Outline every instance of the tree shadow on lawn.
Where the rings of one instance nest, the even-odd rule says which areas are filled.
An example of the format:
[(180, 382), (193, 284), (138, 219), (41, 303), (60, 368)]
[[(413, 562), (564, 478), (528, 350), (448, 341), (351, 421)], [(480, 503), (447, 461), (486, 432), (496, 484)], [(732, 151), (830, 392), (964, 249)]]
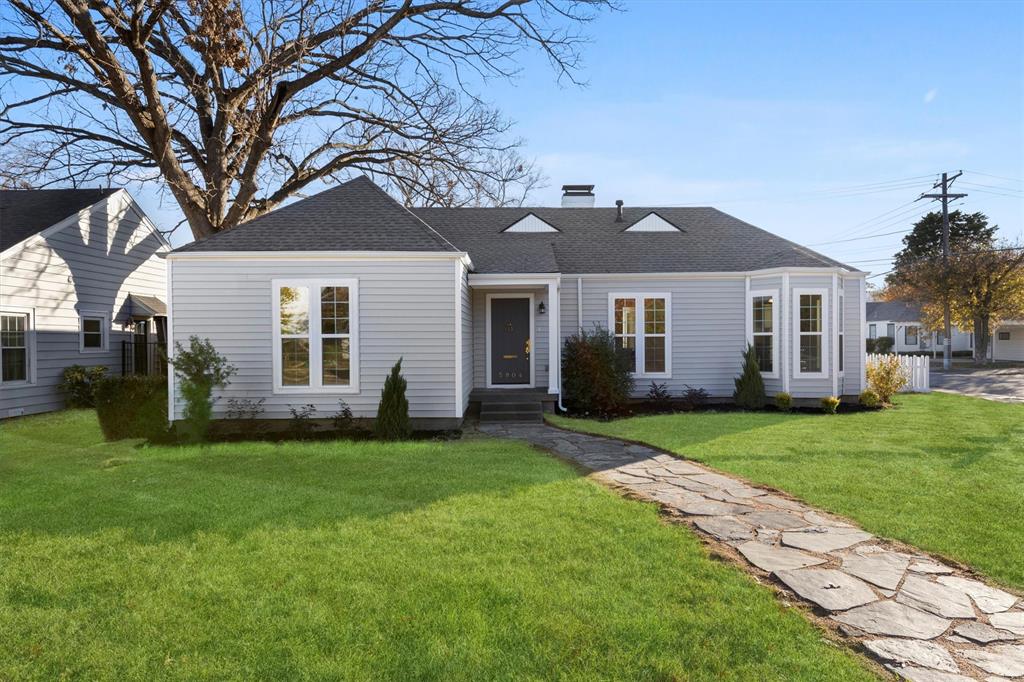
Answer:
[(171, 542), (195, 533), (217, 533), (236, 540), (254, 529), (320, 528), (354, 519), (371, 519), (412, 512), (450, 498), (468, 495), (511, 496), (524, 489), (578, 476), (569, 466), (537, 454), (524, 444), (487, 439), (469, 439), (460, 442), (356, 443), (343, 441), (303, 443), (235, 443), (193, 448), (133, 447), (127, 442), (115, 443), (108, 449), (92, 447), (42, 457), (35, 467), (23, 460), (0, 479), (0, 533), (27, 533), (70, 536), (91, 534), (107, 530), (124, 530), (139, 544)]

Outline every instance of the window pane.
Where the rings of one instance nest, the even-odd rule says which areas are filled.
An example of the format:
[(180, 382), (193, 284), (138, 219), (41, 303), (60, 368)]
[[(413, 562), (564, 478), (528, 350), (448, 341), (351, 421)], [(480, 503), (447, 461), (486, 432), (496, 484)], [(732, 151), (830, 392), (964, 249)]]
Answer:
[(636, 304), (635, 299), (616, 299), (614, 305), (615, 316), (614, 323), (614, 334), (636, 334)]
[(88, 333), (101, 333), (101, 320), (98, 318), (84, 318), (82, 321), (82, 331)]
[(323, 334), (349, 334), (349, 291), (347, 287), (321, 287), (321, 330)]
[(658, 334), (662, 334), (666, 333), (666, 304), (665, 299), (659, 298), (653, 298), (651, 299), (646, 299), (644, 304), (645, 308), (645, 333)]
[(88, 348), (102, 348), (102, 333), (87, 333), (83, 335), (83, 347)]
[(665, 337), (645, 337), (644, 343), (645, 359), (645, 372), (652, 373), (662, 373), (666, 371), (665, 350)]
[(773, 354), (772, 350), (773, 344), (773, 337), (769, 335), (756, 335), (753, 340), (753, 344), (760, 371), (769, 373), (773, 371)]
[(800, 296), (800, 332), (818, 332), (822, 331), (822, 296), (819, 294), (804, 294)]
[(877, 338), (877, 325), (873, 324), (869, 324), (869, 338), (873, 339)]
[(840, 372), (844, 371), (844, 334), (839, 334), (838, 338), (839, 364), (838, 368)]
[(23, 315), (5, 315), (0, 318), (0, 346), (5, 348), (18, 347), (22, 348), (26, 346), (25, 339), (25, 334), (27, 327), (27, 316)]
[(895, 324), (888, 324), (887, 327), (887, 331), (886, 335), (891, 338), (895, 338)]
[(636, 370), (636, 341), (635, 337), (618, 337), (616, 340), (616, 345), (619, 351), (627, 355), (629, 359), (629, 370), (635, 372)]
[(308, 334), (309, 328), (308, 321), (309, 311), (308, 288), (304, 287), (280, 287), (280, 333), (288, 335), (303, 335)]
[(821, 337), (816, 335), (802, 335), (800, 338), (800, 371), (810, 373), (822, 371), (822, 360)]
[(309, 384), (309, 339), (287, 338), (282, 340), (282, 386), (296, 385), (303, 386)]
[(905, 328), (905, 343), (908, 345), (918, 345), (918, 330), (916, 326), (909, 326)]
[(755, 334), (760, 333), (773, 333), (773, 296), (753, 297), (753, 331)]
[(322, 385), (350, 385), (350, 343), (348, 338), (324, 338), (323, 342), (322, 355)]

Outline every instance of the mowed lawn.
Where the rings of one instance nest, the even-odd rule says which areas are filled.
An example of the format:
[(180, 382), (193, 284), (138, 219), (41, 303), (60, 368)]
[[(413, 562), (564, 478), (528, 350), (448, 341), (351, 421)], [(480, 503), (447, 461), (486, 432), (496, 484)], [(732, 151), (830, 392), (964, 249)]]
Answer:
[(895, 538), (966, 563), (1005, 585), (1024, 590), (1024, 407), (948, 394), (898, 396), (898, 406), (890, 410), (833, 415), (726, 412), (712, 412), (638, 417), (609, 422), (555, 419), (562, 426), (648, 443), (790, 493), (807, 502), (854, 519), (866, 529), (880, 535)]
[(653, 506), (620, 498), (557, 461), (520, 444), (485, 439), (394, 444), (327, 442), (299, 444), (239, 443), (205, 447), (136, 447), (135, 442), (103, 443), (92, 412), (74, 411), (2, 423), (0, 433), (0, 679), (443, 679), (866, 680), (875, 674), (862, 659), (824, 640), (823, 633), (733, 566), (712, 560), (688, 529), (663, 523)]

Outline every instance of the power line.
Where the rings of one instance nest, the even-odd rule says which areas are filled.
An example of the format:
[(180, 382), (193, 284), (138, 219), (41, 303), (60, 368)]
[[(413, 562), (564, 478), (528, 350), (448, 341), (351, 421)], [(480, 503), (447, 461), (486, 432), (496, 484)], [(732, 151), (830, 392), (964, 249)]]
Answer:
[(900, 230), (896, 231), (883, 233), (845, 239), (809, 244), (806, 246), (817, 246), (857, 241), (882, 237), (900, 234), (907, 234), (913, 230)]
[(986, 188), (1004, 191), (1015, 192), (1022, 192), (1022, 190), (1015, 189), (1015, 188), (977, 183), (969, 181), (964, 181), (960, 184), (968, 185), (974, 187)]
[(997, 175), (976, 171), (970, 170), (965, 171), (971, 174), (994, 178), (1019, 183), (1024, 183), (1024, 180), (1019, 178), (1015, 178), (1004, 176)]

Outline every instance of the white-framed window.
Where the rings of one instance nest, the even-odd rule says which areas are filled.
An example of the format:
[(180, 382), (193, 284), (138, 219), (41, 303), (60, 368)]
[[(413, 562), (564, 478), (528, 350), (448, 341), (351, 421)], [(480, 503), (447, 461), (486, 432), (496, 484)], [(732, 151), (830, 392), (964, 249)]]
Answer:
[(358, 391), (358, 282), (354, 279), (290, 280), (274, 280), (272, 284), (274, 337), (274, 390), (278, 393), (354, 393)]
[(905, 345), (912, 346), (917, 346), (919, 342), (919, 330), (917, 326), (913, 325), (909, 325), (905, 327)]
[(896, 327), (895, 323), (888, 323), (886, 327), (886, 336), (893, 339), (894, 343), (896, 336)]
[(32, 314), (18, 310), (2, 310), (0, 314), (0, 383), (31, 383), (33, 371)]
[(1011, 335), (1010, 331), (999, 331), (997, 337), (999, 341), (1011, 341)]
[(873, 324), (869, 324), (869, 339), (877, 339), (877, 325), (872, 323)]
[(671, 296), (667, 293), (611, 293), (609, 297), (609, 327), (614, 335), (618, 348), (629, 355), (634, 376), (641, 378), (671, 378)]
[(795, 368), (795, 375), (799, 377), (824, 377), (828, 375), (828, 362), (826, 329), (828, 318), (828, 293), (826, 289), (793, 289), (794, 353), (796, 357)]
[(778, 297), (778, 290), (751, 290), (748, 300), (748, 309), (750, 337), (748, 341), (754, 348), (761, 374), (767, 378), (775, 378), (779, 376), (778, 318), (779, 314)]
[(79, 317), (80, 327), (79, 331), (80, 353), (89, 353), (106, 352), (108, 348), (109, 317), (103, 313), (81, 312)]

